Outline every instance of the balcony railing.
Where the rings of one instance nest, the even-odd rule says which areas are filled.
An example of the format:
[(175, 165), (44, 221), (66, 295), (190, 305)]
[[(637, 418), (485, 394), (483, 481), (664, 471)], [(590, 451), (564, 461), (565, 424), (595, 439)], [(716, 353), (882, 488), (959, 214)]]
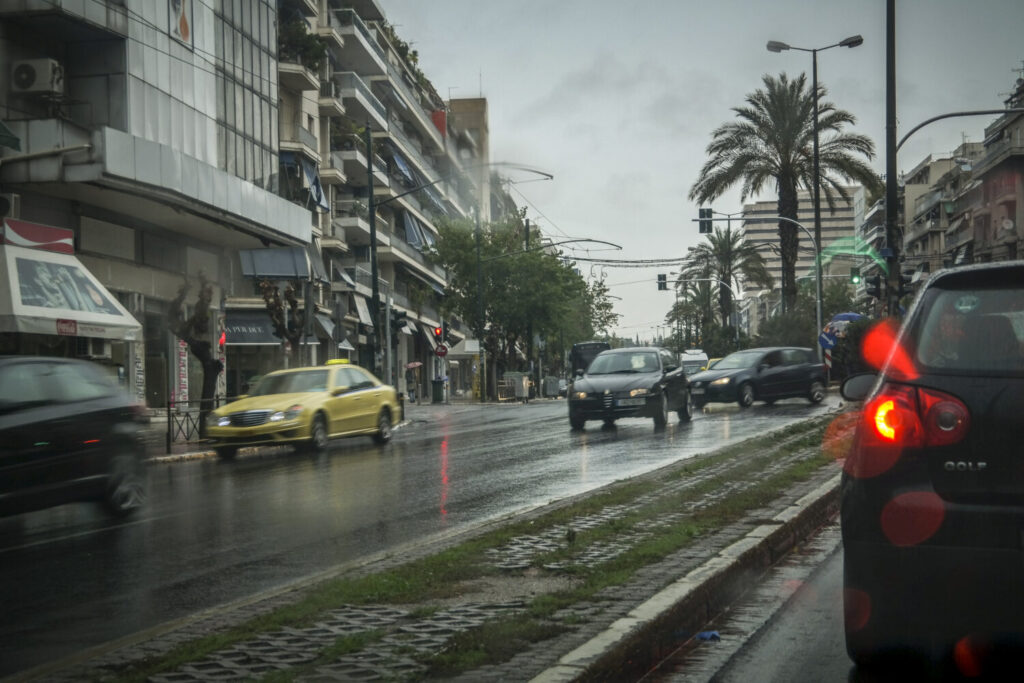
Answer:
[(286, 128), (282, 136), (284, 142), (300, 143), (315, 151), (319, 149), (317, 137), (305, 128), (301, 126), (296, 125), (289, 128)]
[(331, 22), (332, 28), (336, 21), (338, 27), (354, 26), (384, 63), (387, 63), (387, 57), (382, 47), (378, 44), (370, 30), (359, 16), (352, 9), (343, 9), (333, 12), (333, 18)]
[(361, 78), (353, 72), (343, 72), (335, 74), (335, 78), (342, 89), (353, 89), (360, 93), (370, 104), (383, 120), (387, 121), (387, 109), (373, 93)]

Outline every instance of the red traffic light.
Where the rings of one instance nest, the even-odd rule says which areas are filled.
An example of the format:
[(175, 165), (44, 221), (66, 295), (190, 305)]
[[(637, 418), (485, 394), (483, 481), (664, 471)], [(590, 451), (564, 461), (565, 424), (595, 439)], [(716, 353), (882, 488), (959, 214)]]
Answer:
[(442, 327), (438, 326), (433, 329), (434, 338), (439, 340), (441, 339), (443, 335), (443, 331)]

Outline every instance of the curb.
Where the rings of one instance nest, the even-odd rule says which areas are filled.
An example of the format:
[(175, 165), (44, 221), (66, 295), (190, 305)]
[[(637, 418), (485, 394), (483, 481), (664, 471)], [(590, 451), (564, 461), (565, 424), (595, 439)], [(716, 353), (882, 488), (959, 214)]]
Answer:
[(749, 588), (751, 575), (761, 573), (837, 514), (839, 482), (841, 475), (837, 475), (777, 514), (768, 522), (759, 526), (709, 560), (632, 609), (627, 616), (617, 620), (604, 631), (559, 659), (557, 664), (533, 678), (530, 683), (559, 683), (575, 681), (616, 680), (627, 664), (646, 660), (664, 639), (666, 633), (696, 633)]

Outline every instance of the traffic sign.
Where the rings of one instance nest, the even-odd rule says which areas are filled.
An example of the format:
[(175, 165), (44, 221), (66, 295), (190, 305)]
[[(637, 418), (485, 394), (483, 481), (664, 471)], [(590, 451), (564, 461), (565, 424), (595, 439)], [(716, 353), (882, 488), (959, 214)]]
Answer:
[(448, 352), (447, 346), (443, 344), (438, 344), (435, 349), (435, 355), (442, 358), (446, 356)]
[(837, 342), (837, 337), (831, 331), (823, 331), (819, 336), (818, 341), (822, 348), (827, 350), (836, 346)]

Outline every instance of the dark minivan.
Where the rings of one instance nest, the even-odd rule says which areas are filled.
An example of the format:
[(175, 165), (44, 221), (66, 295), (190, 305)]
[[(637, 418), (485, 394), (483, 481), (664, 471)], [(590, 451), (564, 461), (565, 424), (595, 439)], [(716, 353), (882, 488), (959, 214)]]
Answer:
[(132, 512), (142, 504), (145, 494), (145, 449), (143, 436), (147, 419), (141, 405), (125, 392), (100, 366), (83, 360), (22, 356), (0, 356), (0, 514), (6, 515), (36, 510), (75, 501), (94, 500), (102, 502), (111, 513), (121, 516)]
[(907, 656), (955, 663), (962, 673), (998, 674), (995, 668), (1008, 662), (1018, 678), (1024, 635), (1024, 337), (1024, 264), (1019, 261), (940, 270), (924, 285), (897, 335), (880, 328), (865, 336), (864, 356), (885, 360), (881, 374), (849, 377), (841, 388), (845, 399), (864, 400), (851, 450), (845, 462), (841, 489), (846, 647), (853, 661), (865, 665)]

